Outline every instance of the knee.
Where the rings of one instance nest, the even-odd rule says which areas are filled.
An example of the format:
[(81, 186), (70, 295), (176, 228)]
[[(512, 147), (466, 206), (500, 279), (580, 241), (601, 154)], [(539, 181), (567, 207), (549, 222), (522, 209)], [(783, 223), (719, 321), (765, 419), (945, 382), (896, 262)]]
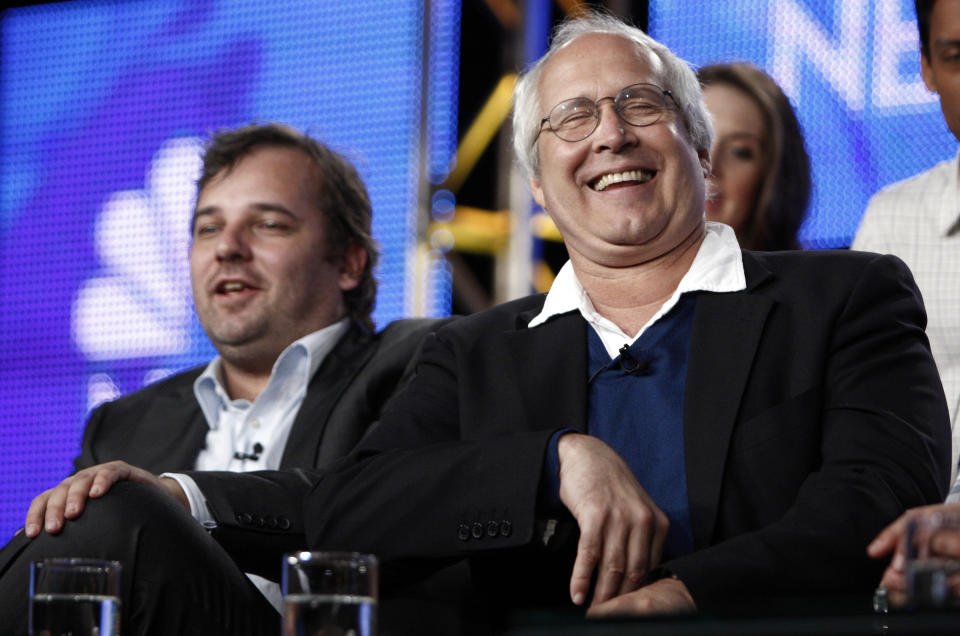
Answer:
[(194, 523), (188, 512), (167, 494), (151, 486), (129, 481), (117, 482), (103, 497), (88, 500), (83, 514), (76, 521), (80, 524), (68, 523), (67, 526), (85, 524), (94, 530), (128, 533), (144, 528), (168, 527), (186, 524), (193, 525)]
[(30, 552), (42, 553), (46, 556), (84, 556), (119, 559), (130, 554), (145, 540), (163, 543), (170, 538), (186, 532), (198, 532), (199, 526), (183, 508), (167, 494), (152, 487), (133, 482), (117, 482), (103, 497), (88, 499), (81, 515), (75, 519), (67, 521), (60, 533), (53, 535), (43, 532), (33, 541)]
[(42, 532), (34, 539), (28, 539), (22, 534), (17, 535), (0, 552), (0, 598), (10, 589), (24, 591), (29, 575), (28, 568), (30, 561), (55, 557), (81, 557), (128, 561), (140, 548), (146, 536), (153, 537), (152, 541), (162, 541), (164, 536), (175, 534), (176, 528), (197, 525), (189, 515), (166, 494), (148, 486), (130, 482), (119, 482), (101, 498), (87, 500), (83, 513), (77, 518), (68, 521), (58, 534)]

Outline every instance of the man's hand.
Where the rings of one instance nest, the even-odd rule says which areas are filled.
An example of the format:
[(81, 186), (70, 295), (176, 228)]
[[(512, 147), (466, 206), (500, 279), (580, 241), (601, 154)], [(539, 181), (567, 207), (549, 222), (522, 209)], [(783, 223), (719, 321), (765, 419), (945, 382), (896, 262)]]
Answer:
[(580, 537), (570, 583), (571, 600), (580, 606), (587, 597), (593, 573), (598, 572), (592, 605), (596, 606), (612, 598), (637, 589), (649, 570), (658, 565), (669, 524), (667, 517), (656, 505), (636, 480), (630, 468), (616, 452), (598, 438), (569, 432), (558, 440), (560, 499), (578, 522)]
[(599, 605), (592, 606), (587, 613), (590, 618), (623, 615), (640, 615), (692, 613), (696, 611), (696, 605), (686, 586), (679, 579), (671, 578), (664, 578), (631, 592), (618, 596)]
[(175, 480), (160, 478), (145, 470), (132, 466), (121, 461), (114, 461), (84, 469), (67, 478), (55, 487), (40, 494), (32, 502), (28, 510), (25, 522), (25, 532), (28, 537), (35, 538), (44, 527), (48, 533), (55, 534), (61, 530), (66, 519), (74, 519), (82, 513), (88, 497), (97, 498), (103, 496), (117, 481), (130, 480), (149, 485), (164, 490), (189, 510), (189, 504), (183, 491)]
[[(893, 558), (882, 576), (880, 584), (886, 588), (888, 601), (895, 607), (902, 607), (906, 602), (906, 572), (905, 535), (908, 524), (915, 519), (934, 514), (960, 514), (960, 503), (948, 503), (931, 505), (910, 509), (881, 531), (867, 547), (868, 555), (874, 558), (882, 558), (893, 552)], [(931, 539), (930, 545), (937, 555), (954, 558), (960, 558), (960, 533), (944, 529)]]

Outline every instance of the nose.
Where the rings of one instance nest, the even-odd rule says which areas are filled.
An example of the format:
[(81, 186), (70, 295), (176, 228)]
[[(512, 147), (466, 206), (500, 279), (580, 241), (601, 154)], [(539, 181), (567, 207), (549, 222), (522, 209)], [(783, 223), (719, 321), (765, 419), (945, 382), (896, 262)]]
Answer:
[(638, 140), (633, 126), (630, 126), (624, 122), (616, 111), (612, 98), (603, 98), (598, 103), (598, 114), (599, 120), (593, 136), (596, 150), (603, 150), (607, 149), (617, 152), (621, 151), (625, 148), (636, 144)]
[(218, 261), (230, 261), (247, 260), (250, 256), (250, 250), (245, 228), (241, 226), (228, 224), (221, 229), (216, 246), (216, 257)]

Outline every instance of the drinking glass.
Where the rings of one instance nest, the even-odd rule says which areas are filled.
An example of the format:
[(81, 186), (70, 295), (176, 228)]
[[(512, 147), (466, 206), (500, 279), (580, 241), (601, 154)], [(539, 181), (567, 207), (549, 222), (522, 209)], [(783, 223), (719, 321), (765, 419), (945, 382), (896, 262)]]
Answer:
[(377, 628), (378, 562), (374, 555), (351, 552), (312, 552), (304, 551), (284, 555), (282, 585), (284, 601), (283, 622), (283, 636), (375, 636)]
[(960, 524), (960, 514), (940, 511), (926, 514), (909, 522), (905, 533), (907, 563), (905, 572), (906, 580), (907, 606), (916, 609), (936, 609), (960, 607)]
[(32, 636), (116, 636), (120, 634), (120, 589), (121, 563), (114, 561), (74, 558), (52, 558), (32, 562), (30, 572), (29, 601), (30, 608), (28, 633)]

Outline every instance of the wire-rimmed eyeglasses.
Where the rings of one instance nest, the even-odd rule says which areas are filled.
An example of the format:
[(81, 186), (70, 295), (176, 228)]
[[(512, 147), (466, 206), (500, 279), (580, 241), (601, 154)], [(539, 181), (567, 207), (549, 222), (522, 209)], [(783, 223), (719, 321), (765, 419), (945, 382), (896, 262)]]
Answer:
[(600, 103), (609, 100), (613, 102), (613, 108), (622, 121), (632, 126), (641, 127), (649, 126), (659, 121), (664, 111), (670, 108), (667, 98), (676, 103), (671, 92), (649, 83), (637, 83), (624, 88), (614, 97), (606, 96), (594, 101), (582, 96), (562, 101), (553, 107), (547, 116), (541, 119), (539, 129), (533, 143), (537, 141), (545, 123), (549, 125), (551, 131), (564, 141), (573, 142), (584, 140), (594, 132), (599, 125)]

